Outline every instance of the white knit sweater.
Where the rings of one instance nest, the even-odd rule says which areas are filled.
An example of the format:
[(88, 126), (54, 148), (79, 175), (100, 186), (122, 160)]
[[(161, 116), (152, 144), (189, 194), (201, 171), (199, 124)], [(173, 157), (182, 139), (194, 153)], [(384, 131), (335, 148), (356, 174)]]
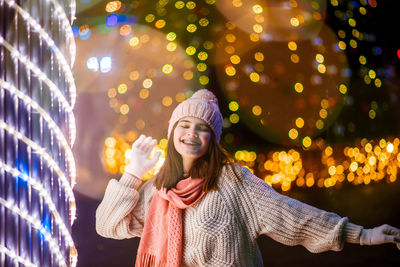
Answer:
[[(267, 184), (253, 174), (246, 168), (234, 165), (241, 177), (242, 182), (238, 181), (231, 167), (225, 167), (218, 181), (219, 190), (207, 193), (199, 203), (183, 211), (183, 256), (182, 263), (186, 266), (263, 266), (262, 259), (256, 240), (259, 235), (264, 234), (281, 243), (292, 246), (297, 245), (302, 245), (310, 251), (315, 253), (330, 250), (338, 251), (342, 249), (344, 242), (359, 243), (359, 238), (362, 227), (349, 223), (347, 218), (343, 218), (334, 213), (327, 212), (313, 207), (278, 193)], [(103, 199), (96, 212), (96, 229), (99, 234), (105, 237), (117, 239), (129, 238), (141, 235), (148, 208), (155, 189), (151, 180), (141, 185), (141, 181), (128, 174), (124, 174), (119, 181), (112, 179), (109, 183)]]

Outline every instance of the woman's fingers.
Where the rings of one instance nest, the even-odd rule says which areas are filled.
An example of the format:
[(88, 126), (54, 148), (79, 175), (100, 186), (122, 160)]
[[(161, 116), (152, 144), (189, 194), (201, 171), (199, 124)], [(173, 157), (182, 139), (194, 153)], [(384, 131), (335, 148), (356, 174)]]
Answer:
[(145, 135), (141, 134), (137, 140), (132, 144), (132, 149), (133, 147), (138, 148), (140, 149), (143, 142), (143, 141), (146, 137)]

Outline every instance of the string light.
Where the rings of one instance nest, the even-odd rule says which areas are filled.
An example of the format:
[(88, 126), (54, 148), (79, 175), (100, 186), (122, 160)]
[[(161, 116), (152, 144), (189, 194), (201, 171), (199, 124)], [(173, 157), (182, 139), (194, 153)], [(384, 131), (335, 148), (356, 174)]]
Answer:
[(0, 244), (0, 254), (5, 254), (12, 259), (15, 263), (15, 265), (19, 265), (16, 263), (20, 263), (27, 267), (39, 267), (28, 260), (20, 256), (15, 254), (14, 251), (10, 250), (6, 247)]
[[(56, 172), (60, 181), (68, 195), (70, 202), (75, 203), (75, 200), (72, 188), (65, 175), (61, 169), (58, 165), (46, 151), (45, 153), (45, 148), (41, 147), (21, 133), (16, 130), (10, 125), (6, 123), (2, 120), (0, 120), (0, 128), (5, 130), (15, 137), (23, 142), (29, 147), (46, 160), (48, 166)], [(74, 219), (75, 215), (73, 212), (72, 216)]]
[(22, 92), (9, 83), (0, 78), (0, 86), (15, 95), (23, 101), (24, 101), (27, 107), (32, 107), (35, 111), (41, 115), (43, 119), (47, 122), (51, 130), (55, 132), (56, 137), (63, 146), (67, 154), (67, 159), (69, 163), (69, 171), (71, 178), (71, 184), (74, 184), (76, 179), (76, 168), (74, 159), (72, 151), (70, 146), (69, 146), (67, 141), (62, 133), (60, 129), (54, 121), (39, 104), (32, 99), (27, 95)]
[(2, 45), (11, 53), (12, 57), (18, 59), (22, 63), (29, 69), (35, 73), (38, 78), (48, 86), (51, 91), (55, 94), (57, 98), (68, 112), (69, 114), (70, 144), (73, 145), (76, 136), (75, 119), (71, 106), (65, 98), (63, 94), (59, 89), (48, 77), (42, 70), (33, 63), (25, 56), (23, 55), (10, 44), (0, 35), (0, 44)]
[[(11, 211), (19, 216), (29, 223), (42, 234), (45, 240), (49, 243), (49, 247), (52, 254), (56, 255), (56, 258), (59, 264), (59, 266), (67, 266), (66, 261), (65, 263), (64, 258), (62, 255), (57, 241), (53, 238), (52, 237), (50, 232), (41, 225), (41, 222), (30, 215), (28, 213), (26, 210), (22, 210), (17, 206), (4, 199), (0, 197), (0, 204)], [(18, 257), (20, 257), (14, 253), (12, 253), (14, 259)]]
[[(4, 163), (0, 161), (0, 168), (11, 174), (15, 179), (21, 178), (29, 184), (31, 188), (37, 191), (42, 197), (49, 208), (54, 218), (57, 225), (61, 230), (62, 233), (66, 240), (65, 241), (67, 245), (71, 247), (74, 246), (73, 240), (57, 209), (51, 197), (44, 188), (43, 185), (33, 178), (19, 171), (11, 166)], [(72, 221), (71, 224), (72, 226)]]
[(71, 69), (64, 56), (60, 51), (60, 50), (54, 42), (54, 40), (50, 38), (49, 34), (45, 31), (35, 19), (31, 17), (29, 13), (11, 1), (9, 0), (5, 0), (9, 5), (9, 6), (13, 7), (15, 11), (20, 14), (25, 21), (38, 33), (40, 38), (44, 40), (53, 51), (57, 59), (61, 64), (62, 67), (65, 72), (69, 84), (69, 88), (71, 103), (72, 108), (75, 104), (76, 98), (76, 88), (73, 76)]

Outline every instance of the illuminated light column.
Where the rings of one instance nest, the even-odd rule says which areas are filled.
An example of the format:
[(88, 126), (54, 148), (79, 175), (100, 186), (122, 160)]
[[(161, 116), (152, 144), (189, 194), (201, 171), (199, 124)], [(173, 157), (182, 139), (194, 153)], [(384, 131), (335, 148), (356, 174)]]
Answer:
[(76, 172), (74, 159), (71, 148), (75, 139), (75, 119), (73, 113), (76, 95), (76, 89), (71, 69), (75, 58), (75, 43), (71, 26), (75, 13), (75, 1), (59, 0), (36, 0), (26, 1), (0, 0), (0, 188), (0, 266), (76, 266), (77, 255), (71, 235), (71, 226), (75, 217), (75, 201), (72, 189), (75, 183)]

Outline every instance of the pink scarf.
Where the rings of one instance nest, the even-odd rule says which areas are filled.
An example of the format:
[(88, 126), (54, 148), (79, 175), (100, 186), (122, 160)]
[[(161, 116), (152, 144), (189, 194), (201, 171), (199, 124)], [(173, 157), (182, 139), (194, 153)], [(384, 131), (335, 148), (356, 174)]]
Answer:
[(178, 182), (175, 188), (167, 190), (163, 188), (155, 193), (151, 201), (138, 250), (136, 262), (136, 267), (151, 267), (156, 266), (179, 267), (181, 263), (182, 255), (182, 210), (197, 203), (205, 194), (202, 190), (204, 178), (198, 178), (194, 179), (190, 177)]

